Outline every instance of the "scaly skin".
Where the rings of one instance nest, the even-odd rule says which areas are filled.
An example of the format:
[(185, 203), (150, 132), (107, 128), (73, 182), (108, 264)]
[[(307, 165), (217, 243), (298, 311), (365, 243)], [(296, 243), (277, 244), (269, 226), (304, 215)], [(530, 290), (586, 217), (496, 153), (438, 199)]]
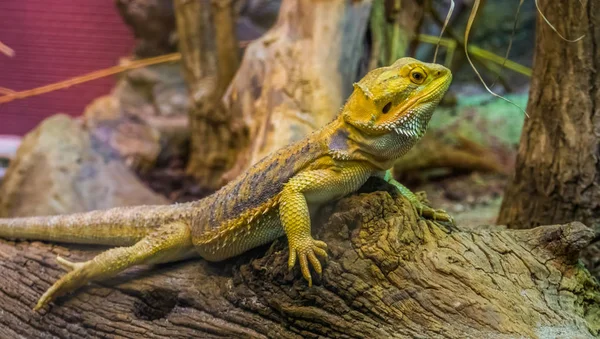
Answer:
[(63, 216), (0, 219), (0, 237), (121, 246), (104, 252), (87, 262), (73, 263), (59, 257), (58, 262), (70, 271), (54, 284), (40, 299), (35, 308), (40, 309), (59, 296), (90, 282), (108, 278), (134, 265), (170, 262), (198, 255), (209, 261), (218, 261), (232, 257), (284, 235), (288, 238), (290, 270), (299, 262), (302, 274), (310, 286), (312, 282), (310, 265), (319, 276), (323, 270), (320, 259), (327, 259), (327, 245), (311, 236), (310, 210), (332, 200), (340, 198), (360, 188), (369, 177), (376, 176), (386, 179), (411, 201), (421, 216), (447, 221), (452, 220), (444, 211), (434, 210), (420, 202), (414, 194), (392, 178), (388, 170), (398, 158), (407, 152), (424, 134), (433, 111), (447, 90), (452, 78), (450, 71), (440, 65), (424, 63), (410, 58), (401, 58), (391, 66), (372, 70), (361, 80), (336, 119), (303, 140), (275, 152), (214, 194), (197, 202), (167, 206), (146, 206), (122, 208)]

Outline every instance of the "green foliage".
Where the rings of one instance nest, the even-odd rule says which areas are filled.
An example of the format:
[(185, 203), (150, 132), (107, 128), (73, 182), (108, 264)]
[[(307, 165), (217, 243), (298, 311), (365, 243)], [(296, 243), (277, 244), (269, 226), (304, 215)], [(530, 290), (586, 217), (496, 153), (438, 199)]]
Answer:
[[(503, 100), (490, 98), (488, 94), (459, 96), (457, 106), (452, 108), (444, 107), (439, 107), (430, 122), (429, 128), (433, 130), (454, 130), (455, 134), (465, 136), (470, 140), (488, 146), (492, 139), (506, 146), (517, 147), (525, 118), (519, 108)], [(505, 96), (520, 107), (526, 107), (528, 96), (524, 94), (515, 94)]]

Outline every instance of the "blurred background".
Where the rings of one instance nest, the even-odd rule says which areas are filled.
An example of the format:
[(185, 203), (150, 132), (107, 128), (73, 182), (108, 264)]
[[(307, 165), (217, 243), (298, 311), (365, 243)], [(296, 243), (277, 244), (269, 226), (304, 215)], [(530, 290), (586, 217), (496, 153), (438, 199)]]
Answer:
[[(117, 64), (120, 58), (130, 55), (133, 51), (134, 37), (121, 17), (115, 4), (110, 1), (90, 1), (83, 3), (60, 0), (38, 1), (13, 1), (9, 0), (0, 2), (0, 41), (15, 50), (15, 56), (0, 58), (0, 86), (16, 91), (21, 91), (46, 85)], [(0, 134), (24, 135), (45, 118), (60, 111), (73, 116), (81, 115), (84, 109), (93, 99), (109, 93), (116, 81), (114, 77), (107, 77), (79, 85), (64, 91), (58, 91), (22, 100), (18, 100), (0, 105)]]
[[(10, 160), (23, 166), (4, 179), (8, 182), (33, 182), (51, 187), (48, 192), (73, 192), (73, 202), (61, 202), (60, 208), (46, 202), (36, 192), (37, 210), (8, 201), (14, 192), (7, 192), (7, 182), (0, 203), (0, 212), (10, 216), (25, 213), (62, 213), (116, 205), (193, 200), (208, 194), (271, 151), (300, 138), (331, 119), (350, 93), (351, 85), (372, 68), (388, 65), (405, 55), (432, 62), (440, 31), (449, 8), (449, 1), (393, 0), (318, 2), (307, 0), (226, 0), (214, 6), (209, 1), (181, 2), (169, 0), (93, 0), (81, 2), (62, 0), (7, 0), (0, 2), (0, 43), (7, 48), (0, 60), (0, 175), (4, 175)], [(524, 3), (515, 22), (518, 4), (499, 0), (483, 0), (470, 34), (468, 49), (477, 69), (492, 90), (507, 97), (514, 105), (488, 94), (464, 54), (464, 34), (474, 1), (458, 0), (442, 39), (436, 61), (450, 67), (455, 75), (452, 87), (433, 119), (427, 137), (395, 167), (396, 176), (414, 189), (425, 189), (434, 205), (447, 209), (469, 225), (493, 223), (500, 205), (503, 189), (513, 167), (523, 121), (531, 72), (536, 13), (533, 0)], [(103, 194), (83, 193), (91, 180), (102, 182)], [(18, 156), (15, 152), (26, 134), (30, 133)], [(38, 171), (48, 178), (41, 184), (35, 179)], [(64, 181), (78, 183), (77, 187), (56, 184)], [(512, 47), (508, 61), (504, 59), (509, 43)], [(53, 89), (40, 93), (39, 87), (50, 85)], [(120, 170), (102, 168), (117, 163)], [(150, 67), (139, 66), (149, 60)]]
[[(146, 39), (169, 39), (169, 34), (175, 34), (175, 19), (171, 1), (110, 1), (92, 0), (82, 3), (63, 0), (27, 0), (23, 1), (5, 0), (0, 3), (0, 41), (16, 51), (15, 58), (3, 57), (0, 61), (0, 86), (18, 91), (39, 87), (117, 64), (120, 58), (131, 56), (135, 48), (135, 36), (122, 15), (129, 11), (132, 20), (146, 20)], [(85, 107), (95, 98), (109, 93), (116, 82), (116, 77), (106, 77), (75, 86), (71, 88), (0, 105), (0, 134), (24, 135), (45, 118), (59, 111), (74, 116), (81, 115)], [(516, 4), (507, 5), (505, 1), (487, 0), (481, 9), (471, 38), (472, 44), (503, 57), (513, 29)], [(238, 39), (243, 41), (257, 38), (275, 23), (281, 0), (239, 0), (237, 5), (241, 9), (236, 24)], [(530, 67), (533, 52), (531, 47), (534, 39), (535, 7), (533, 2), (526, 2), (521, 10), (519, 26), (513, 41), (511, 60)], [(455, 75), (454, 89), (468, 93), (483, 93), (483, 88), (466, 62), (462, 53), (458, 51), (452, 61)], [(450, 26), (457, 35), (462, 37), (472, 1), (459, 0)], [(511, 91), (526, 92), (528, 77), (505, 71), (503, 82)], [(435, 45), (415, 40), (410, 54), (420, 59), (431, 60)], [(431, 17), (425, 17), (419, 32), (437, 37), (440, 28)], [(171, 46), (163, 40), (162, 50), (138, 50), (140, 56), (147, 56), (176, 51), (174, 37)], [(433, 1), (438, 14), (444, 16), (448, 8), (448, 1)], [(446, 51), (442, 46), (439, 61), (443, 62)], [(502, 86), (496, 86), (501, 92), (507, 89)], [(487, 79), (494, 78), (484, 72)]]

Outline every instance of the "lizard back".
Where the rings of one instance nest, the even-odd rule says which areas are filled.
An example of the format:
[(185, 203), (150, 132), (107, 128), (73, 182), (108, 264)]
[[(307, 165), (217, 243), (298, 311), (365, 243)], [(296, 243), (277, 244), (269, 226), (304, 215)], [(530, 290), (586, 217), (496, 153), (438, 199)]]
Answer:
[[(264, 158), (234, 180), (210, 196), (197, 202), (197, 206), (194, 210), (191, 225), (193, 241), (195, 245), (203, 245), (236, 227), (240, 224), (249, 222), (250, 218), (257, 214), (269, 211), (277, 201), (277, 197), (289, 179), (316, 159), (328, 154), (328, 147), (314, 139), (319, 131), (308, 137), (275, 152)], [(273, 219), (273, 215), (264, 217)]]

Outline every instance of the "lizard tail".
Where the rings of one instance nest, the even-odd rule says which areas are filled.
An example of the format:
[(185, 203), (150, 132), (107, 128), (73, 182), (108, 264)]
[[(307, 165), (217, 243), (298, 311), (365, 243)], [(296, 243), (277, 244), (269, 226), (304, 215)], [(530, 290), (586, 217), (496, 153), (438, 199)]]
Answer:
[(188, 203), (179, 205), (123, 207), (75, 214), (37, 217), (11, 218), (0, 218), (0, 238), (8, 239), (37, 240), (66, 243), (89, 244), (120, 246), (127, 246), (135, 243), (157, 228), (166, 223), (176, 220), (185, 220), (189, 213)]

